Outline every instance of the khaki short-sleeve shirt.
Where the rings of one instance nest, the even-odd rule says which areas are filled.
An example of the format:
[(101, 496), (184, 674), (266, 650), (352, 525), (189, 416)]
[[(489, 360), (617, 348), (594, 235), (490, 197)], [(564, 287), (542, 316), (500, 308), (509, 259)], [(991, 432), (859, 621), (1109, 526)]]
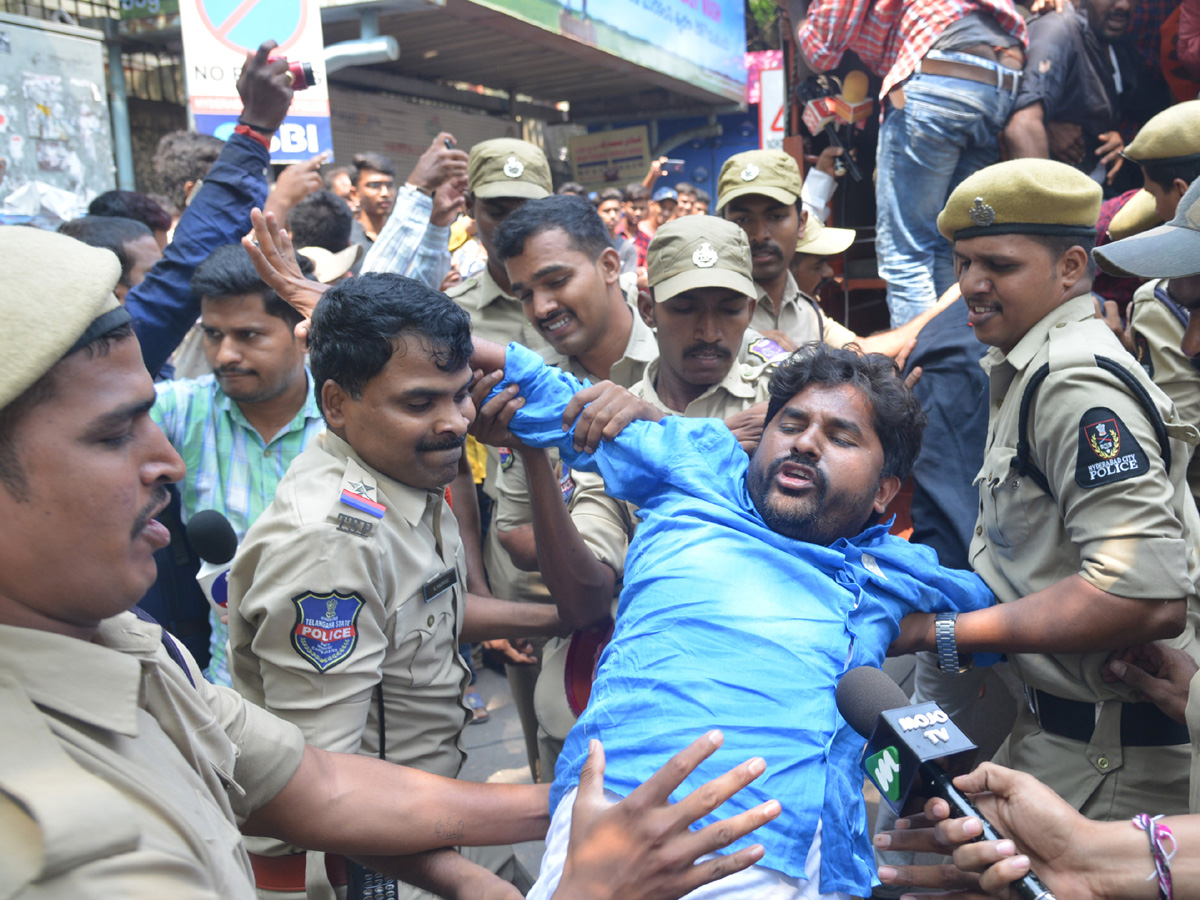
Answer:
[(774, 303), (760, 285), (755, 311), (750, 326), (760, 332), (776, 330), (784, 333), (799, 347), (806, 343), (823, 341), (831, 346), (840, 347), (859, 340), (858, 336), (837, 322), (824, 315), (815, 299), (800, 291), (793, 277), (789, 271), (779, 311), (774, 310)]
[[(1196, 652), (1197, 586), (1200, 564), (1196, 550), (1200, 521), (1185, 482), (1186, 459), (1197, 436), (1196, 428), (1180, 423), (1174, 408), (1095, 315), (1090, 295), (1067, 301), (1034, 326), (1007, 356), (993, 347), (982, 362), (990, 380), (990, 416), (984, 463), (976, 479), (980, 494), (980, 514), (970, 552), (972, 565), (1002, 602), (1010, 602), (1076, 573), (1102, 590), (1127, 598), (1161, 599), (1187, 597), (1190, 609), (1184, 634), (1170, 642)], [(1106, 684), (1099, 673), (1108, 653), (1081, 654), (1013, 654), (1009, 658), (1023, 683), (1065, 698), (1088, 702), (1131, 697), (1127, 688)], [(1034, 396), (1028, 420), (1031, 461), (1045, 474), (1051, 489), (1049, 494), (1015, 469), (1021, 402), (1027, 383), (1044, 364), (1050, 372)], [(1106, 356), (1138, 380), (1165, 421), (1172, 464), (1168, 473), (1150, 416), (1123, 382), (1095, 360)]]
[[(457, 651), (465, 596), (465, 564), (456, 521), (443, 496), (398, 483), (367, 466), (346, 442), (328, 431), (298, 456), (279, 486), (274, 501), (249, 530), (234, 560), (229, 581), (230, 670), (236, 689), (249, 700), (298, 726), (309, 743), (324, 750), (379, 756), (381, 724), (377, 687), (382, 691), (385, 759), (444, 776), (456, 777), (465, 756), (459, 737), (470, 716), (461, 699), (470, 674)], [(250, 842), (251, 851), (273, 856), (296, 852), (284, 844), (259, 838)]]
[[(1200, 426), (1200, 372), (1180, 347), (1186, 327), (1168, 301), (1159, 295), (1166, 285), (1166, 281), (1153, 281), (1141, 286), (1135, 293), (1128, 312), (1136, 357), (1151, 378), (1174, 403), (1180, 421)], [(1194, 498), (1200, 503), (1200, 457), (1193, 452), (1188, 471), (1188, 483)]]
[(0, 626), (0, 712), (6, 728), (0, 755), (0, 897), (59, 898), (163, 897), (211, 900), (254, 897), (253, 877), (237, 824), (276, 796), (296, 772), (305, 748), (299, 729), (248, 703), (231, 690), (206, 683), (185, 649), (180, 648), (194, 684), (163, 648), (161, 628), (126, 612), (102, 622), (91, 642), (34, 630)]

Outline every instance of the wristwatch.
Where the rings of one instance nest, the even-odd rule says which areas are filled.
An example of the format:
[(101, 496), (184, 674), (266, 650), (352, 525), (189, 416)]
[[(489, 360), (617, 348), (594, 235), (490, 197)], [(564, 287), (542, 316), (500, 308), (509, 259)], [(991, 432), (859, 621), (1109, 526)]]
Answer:
[(961, 675), (973, 667), (973, 658), (971, 654), (960, 654), (958, 651), (955, 630), (958, 612), (939, 612), (935, 618), (935, 636), (939, 670), (946, 674)]

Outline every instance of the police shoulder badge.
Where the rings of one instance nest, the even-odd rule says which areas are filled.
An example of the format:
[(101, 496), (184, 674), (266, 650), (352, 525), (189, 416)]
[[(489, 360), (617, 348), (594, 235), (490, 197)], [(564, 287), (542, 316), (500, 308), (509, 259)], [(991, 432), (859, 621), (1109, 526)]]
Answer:
[(990, 226), (994, 223), (996, 215), (993, 208), (985, 203), (982, 197), (975, 197), (973, 207), (968, 211), (968, 215), (974, 225), (982, 227)]
[(709, 268), (714, 266), (717, 262), (719, 258), (718, 254), (714, 247), (708, 242), (704, 242), (692, 253), (692, 261), (695, 266), (701, 268)]
[(1149, 461), (1136, 438), (1129, 431), (1116, 413), (1107, 408), (1091, 408), (1080, 419), (1075, 480), (1080, 487), (1091, 488), (1139, 476), (1149, 471)]
[(525, 168), (523, 163), (514, 156), (509, 156), (506, 161), (502, 172), (508, 177), (514, 179), (522, 176)]
[(747, 349), (747, 355), (764, 363), (776, 362), (788, 356), (788, 352), (771, 339), (763, 337), (750, 343)]
[(292, 598), (296, 611), (296, 622), (291, 637), (291, 643), (296, 652), (319, 672), (324, 673), (346, 659), (353, 653), (358, 641), (357, 620), (364, 603), (363, 599), (355, 593), (334, 592), (323, 593), (306, 592)]
[(514, 462), (514, 455), (512, 450), (507, 447), (498, 447), (497, 450), (500, 469), (506, 471), (511, 468)]
[(757, 178), (760, 173), (760, 170), (758, 166), (752, 163), (747, 163), (740, 174), (741, 180), (748, 182)]

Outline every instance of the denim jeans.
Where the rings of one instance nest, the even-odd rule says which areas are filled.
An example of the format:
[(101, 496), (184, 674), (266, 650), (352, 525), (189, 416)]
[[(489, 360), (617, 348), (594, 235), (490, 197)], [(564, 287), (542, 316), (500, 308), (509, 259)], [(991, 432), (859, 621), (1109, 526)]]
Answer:
[[(879, 276), (888, 283), (887, 299), (893, 327), (904, 324), (932, 304), (955, 280), (951, 245), (937, 230), (936, 219), (953, 189), (965, 178), (998, 159), (998, 135), (1010, 115), (1016, 92), (964, 79), (917, 73), (904, 82), (905, 108), (887, 108), (878, 140), (876, 193), (877, 209), (877, 251)], [(1010, 74), (1014, 71), (968, 54), (932, 50), (926, 58), (964, 62)]]

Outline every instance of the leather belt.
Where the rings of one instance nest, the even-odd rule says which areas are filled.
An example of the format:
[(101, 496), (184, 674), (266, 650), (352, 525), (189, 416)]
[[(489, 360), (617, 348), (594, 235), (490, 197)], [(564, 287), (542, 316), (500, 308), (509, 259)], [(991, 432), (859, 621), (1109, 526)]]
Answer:
[(1021, 75), (1019, 71), (1010, 70), (1001, 72), (993, 67), (972, 65), (968, 63), (930, 58), (921, 59), (918, 68), (919, 73), (962, 79), (995, 86), (1000, 90), (1007, 92), (1015, 92)]
[[(271, 857), (250, 853), (249, 855), (257, 888), (266, 890), (304, 893), (306, 889), (306, 862), (307, 854), (296, 854), (278, 857)], [(325, 854), (326, 873), (333, 887), (340, 887), (347, 884), (347, 871), (345, 857), (337, 854)]]
[[(1191, 743), (1187, 726), (1173, 720), (1150, 702), (1121, 703), (1120, 737), (1122, 746), (1135, 747), (1172, 746)], [(1042, 728), (1054, 734), (1084, 743), (1091, 742), (1096, 720), (1096, 704), (1066, 699), (1034, 689), (1035, 713)]]

